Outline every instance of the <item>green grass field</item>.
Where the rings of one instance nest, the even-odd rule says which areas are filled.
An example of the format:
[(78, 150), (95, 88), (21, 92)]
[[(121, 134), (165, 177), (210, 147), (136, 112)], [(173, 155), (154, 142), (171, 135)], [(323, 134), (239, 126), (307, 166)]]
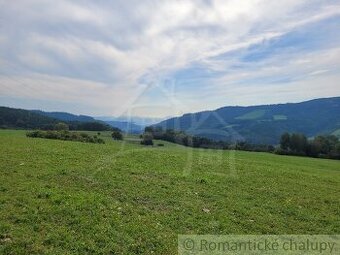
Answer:
[(273, 115), (273, 119), (276, 120), (287, 120), (287, 116), (285, 115)]
[(66, 141), (27, 138), (24, 131), (1, 130), (0, 138), (0, 254), (177, 254), (177, 234), (338, 234), (340, 227), (340, 161), (284, 156), (260, 153), (191, 149), (164, 142), (164, 147), (142, 147), (135, 138), (129, 138), (126, 142), (111, 141), (109, 133), (101, 133), (107, 144), (94, 144)]
[(266, 111), (264, 110), (254, 110), (254, 111), (247, 113), (241, 116), (235, 118), (235, 119), (240, 120), (253, 120), (261, 118), (263, 115), (264, 117), (264, 115)]

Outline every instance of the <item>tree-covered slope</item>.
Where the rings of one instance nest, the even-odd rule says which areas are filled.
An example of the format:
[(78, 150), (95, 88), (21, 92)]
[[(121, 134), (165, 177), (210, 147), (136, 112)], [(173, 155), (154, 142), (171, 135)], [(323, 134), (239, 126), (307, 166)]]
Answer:
[(77, 115), (65, 112), (47, 112), (39, 110), (33, 110), (32, 112), (38, 113), (38, 114), (57, 119), (64, 121), (74, 121), (87, 122), (91, 122), (96, 121), (93, 117), (84, 115)]
[[(21, 109), (17, 109), (6, 107), (0, 107), (0, 128), (28, 129), (53, 129), (56, 124), (61, 121), (67, 123), (71, 130), (88, 130), (97, 131), (110, 130), (113, 128), (107, 124), (103, 122), (98, 121), (90, 117), (89, 121), (80, 121), (75, 118), (68, 119), (62, 118), (58, 115), (52, 115), (48, 116), (41, 111), (33, 111)], [(73, 114), (67, 114), (70, 116)]]
[(58, 120), (47, 116), (41, 115), (35, 112), (30, 111), (21, 109), (17, 109), (6, 107), (0, 107), (0, 128), (12, 128), (33, 129), (42, 128), (57, 124)]
[(90, 116), (84, 115), (77, 115), (65, 112), (47, 112), (39, 110), (34, 110), (33, 112), (46, 116), (60, 120), (69, 122), (95, 122), (104, 123), (114, 128), (118, 128), (123, 131), (129, 133), (137, 134), (142, 132), (143, 131), (143, 127), (134, 123), (130, 121), (107, 120), (103, 120), (95, 118)]
[(317, 99), (300, 103), (296, 103), (242, 107), (236, 106), (225, 107), (212, 111), (207, 111), (190, 114), (186, 114), (180, 117), (172, 118), (159, 123), (157, 126), (173, 129), (186, 131), (188, 133), (219, 140), (245, 140), (254, 143), (263, 143), (274, 144), (278, 143), (281, 134), (285, 132), (296, 132), (303, 133), (310, 137), (320, 134), (330, 134), (340, 128), (340, 97)]

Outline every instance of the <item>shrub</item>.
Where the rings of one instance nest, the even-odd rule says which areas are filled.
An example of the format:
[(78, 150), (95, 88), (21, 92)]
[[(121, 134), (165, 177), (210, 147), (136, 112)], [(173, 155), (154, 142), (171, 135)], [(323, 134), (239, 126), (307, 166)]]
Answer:
[(287, 151), (281, 148), (276, 148), (274, 152), (275, 154), (282, 155), (287, 155)]
[(33, 131), (31, 132), (27, 132), (26, 135), (28, 137), (30, 137), (35, 138), (40, 136), (38, 136), (39, 132), (38, 134), (39, 131)]
[(114, 140), (123, 140), (123, 136), (121, 132), (117, 130), (114, 130), (111, 135)]
[(105, 142), (103, 139), (99, 138), (98, 137), (96, 141), (98, 142), (96, 143), (104, 144)]
[(142, 138), (141, 144), (144, 145), (148, 146), (153, 145), (153, 137), (151, 133), (144, 133), (143, 136), (143, 140)]
[(88, 134), (84, 133), (80, 133), (80, 136), (83, 138), (88, 138), (90, 136)]

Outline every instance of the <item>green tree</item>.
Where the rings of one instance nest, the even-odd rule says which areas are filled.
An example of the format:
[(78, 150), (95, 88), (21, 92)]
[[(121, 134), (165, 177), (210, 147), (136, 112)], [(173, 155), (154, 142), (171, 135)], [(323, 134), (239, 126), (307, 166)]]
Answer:
[(305, 154), (307, 150), (307, 144), (308, 146), (307, 139), (304, 134), (301, 134), (293, 133), (290, 138), (290, 148), (293, 152), (301, 154)]
[(280, 145), (281, 149), (286, 150), (288, 150), (290, 146), (290, 137), (291, 137), (289, 133), (285, 132), (287, 133), (282, 134), (280, 141)]
[(153, 145), (153, 138), (152, 134), (147, 132), (148, 133), (144, 133), (143, 136), (141, 143), (141, 144), (146, 145)]
[(66, 123), (61, 122), (57, 123), (54, 127), (54, 129), (59, 131), (64, 130), (69, 130), (69, 127)]
[(340, 142), (338, 142), (335, 146), (335, 152), (338, 153), (336, 154), (340, 156)]
[(123, 136), (121, 132), (117, 130), (114, 130), (111, 135), (114, 140), (123, 140)]
[(338, 143), (338, 139), (336, 136), (330, 135), (328, 136), (317, 136), (314, 140), (314, 142), (317, 147), (319, 151), (319, 153), (327, 155), (328, 154), (335, 148), (337, 143)]

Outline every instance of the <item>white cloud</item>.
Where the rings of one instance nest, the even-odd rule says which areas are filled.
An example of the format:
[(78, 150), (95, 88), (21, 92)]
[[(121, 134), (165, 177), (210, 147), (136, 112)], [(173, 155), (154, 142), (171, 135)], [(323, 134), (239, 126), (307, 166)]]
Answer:
[(323, 74), (329, 72), (329, 70), (318, 70), (314, 71), (308, 74), (311, 76), (313, 76)]
[[(61, 103), (74, 103), (75, 105), (79, 103), (86, 105), (89, 107), (88, 111), (92, 113), (91, 107), (97, 108), (99, 104), (103, 108), (105, 112), (112, 114), (118, 114), (126, 110), (122, 107), (126, 104), (127, 99), (137, 97), (141, 93), (141, 89), (137, 90), (130, 88), (123, 89), (112, 87), (107, 84), (102, 83), (56, 76), (43, 75), (39, 74), (29, 74), (31, 75), (20, 76), (0, 75), (0, 95), (5, 95), (11, 97), (34, 99), (54, 100)], [(101, 114), (97, 112), (96, 114)]]
[[(215, 96), (221, 93), (221, 88), (227, 84), (235, 84), (242, 80), (251, 79), (285, 74), (289, 77), (304, 79), (309, 75), (327, 75), (321, 70), (331, 70), (338, 61), (338, 50), (333, 58), (325, 51), (319, 51), (317, 57), (319, 64), (315, 64), (315, 54), (299, 55), (292, 56), (285, 52), (260, 63), (253, 63), (249, 66), (242, 64), (242, 69), (230, 72), (232, 65), (240, 64), (238, 58), (213, 59), (228, 52), (246, 50), (249, 46), (280, 37), (299, 27), (326, 19), (340, 14), (339, 2), (335, 1), (303, 0), (271, 1), (266, 0), (192, 1), (188, 0), (176, 1), (149, 1), (125, 0), (108, 2), (78, 1), (58, 1), (27, 0), (7, 2), (0, 11), (0, 16), (4, 18), (6, 26), (0, 26), (0, 49), (1, 65), (8, 65), (0, 81), (2, 96), (33, 97), (29, 91), (33, 91), (36, 98), (47, 98), (51, 100), (86, 101), (103, 108), (103, 113), (107, 112), (108, 106), (117, 108), (134, 101), (146, 83), (153, 84), (161, 84), (164, 79), (171, 79), (173, 73), (196, 63), (213, 72), (221, 72), (223, 77), (214, 77), (197, 85), (216, 89)], [(198, 93), (206, 88), (201, 88), (194, 92), (193, 98), (202, 96)], [(59, 97), (64, 90), (68, 91), (66, 96)], [(171, 114), (170, 110), (165, 110), (164, 115)], [(118, 96), (117, 100), (112, 100), (112, 95)], [(193, 103), (192, 110), (199, 109)], [(200, 107), (210, 108), (208, 104)], [(241, 92), (244, 88), (238, 85)]]
[[(294, 53), (290, 54), (286, 52), (280, 55), (276, 55), (264, 61), (249, 64), (240, 70), (236, 70), (231, 73), (218, 78), (214, 80), (213, 84), (214, 88), (228, 86), (228, 84), (236, 84), (241, 81), (248, 80), (254, 80), (256, 79), (265, 83), (265, 78), (271, 77), (273, 78), (278, 77), (287, 77), (294, 79), (304, 80), (307, 76), (314, 75), (320, 75), (329, 72), (330, 70), (339, 71), (340, 61), (340, 48), (335, 48), (333, 49), (321, 50), (307, 54), (301, 55), (297, 55)], [(238, 63), (236, 59), (233, 63), (233, 64)], [(228, 66), (224, 67), (228, 69)], [(248, 84), (250, 87), (252, 84)], [(258, 84), (254, 84), (256, 87)]]
[(39, 53), (40, 52), (34, 52), (30, 51), (32, 52), (24, 52), (19, 56), (18, 57), (19, 59), (24, 65), (29, 66), (34, 66), (40, 68), (52, 68), (56, 66), (56, 64), (50, 59), (44, 55)]

